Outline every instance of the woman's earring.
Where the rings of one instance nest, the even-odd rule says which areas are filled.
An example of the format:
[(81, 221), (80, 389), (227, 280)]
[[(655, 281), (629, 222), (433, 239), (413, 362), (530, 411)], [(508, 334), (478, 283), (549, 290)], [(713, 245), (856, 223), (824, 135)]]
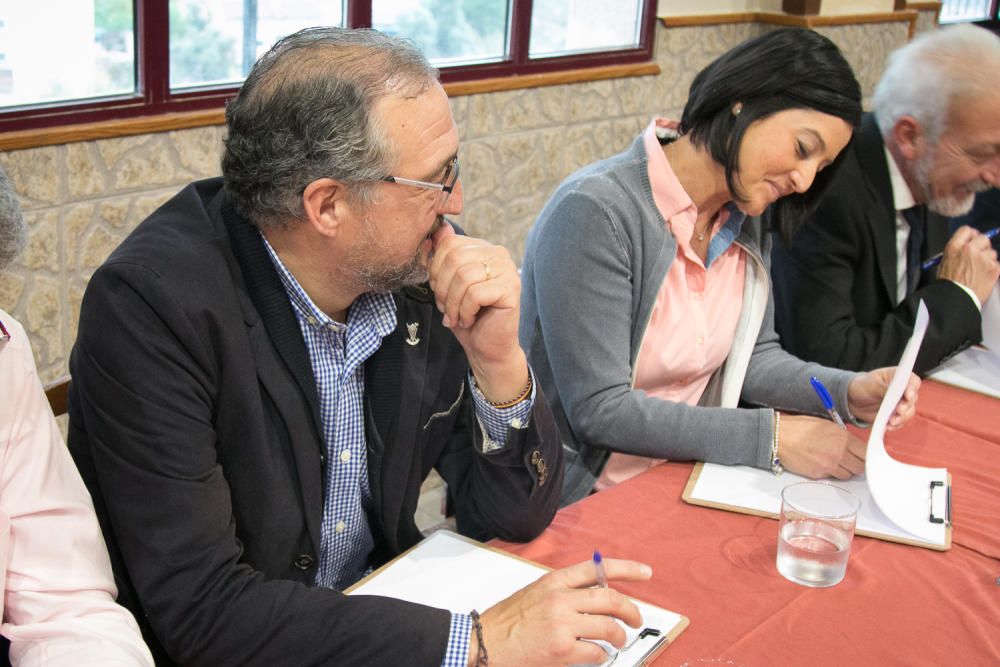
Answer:
[(742, 110), (743, 106), (741, 102), (738, 102), (732, 106), (732, 114), (734, 117), (738, 117)]

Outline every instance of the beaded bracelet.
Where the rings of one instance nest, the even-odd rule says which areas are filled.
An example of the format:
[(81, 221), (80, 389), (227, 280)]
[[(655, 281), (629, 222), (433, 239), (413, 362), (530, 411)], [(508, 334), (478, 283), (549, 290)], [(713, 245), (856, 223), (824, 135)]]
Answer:
[[(533, 381), (530, 369), (528, 375), (528, 379), (526, 384), (517, 397), (511, 400), (502, 402), (495, 402), (485, 399), (485, 394), (483, 397), (489, 405), (497, 409), (503, 409), (511, 407), (525, 400), (530, 396), (533, 386)], [(482, 393), (477, 382), (477, 389)]]
[(784, 470), (780, 460), (778, 451), (780, 434), (780, 412), (774, 409), (774, 424), (773, 439), (771, 449), (771, 471), (776, 476), (780, 476)]
[(479, 614), (474, 608), (470, 614), (472, 621), (478, 647), (477, 659), (476, 663), (477, 667), (488, 667), (488, 654), (483, 639), (483, 632)]

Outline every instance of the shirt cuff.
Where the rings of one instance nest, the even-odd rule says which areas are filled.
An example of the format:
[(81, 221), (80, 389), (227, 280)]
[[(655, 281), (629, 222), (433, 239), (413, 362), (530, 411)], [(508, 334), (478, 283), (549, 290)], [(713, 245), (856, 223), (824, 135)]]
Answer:
[(466, 667), (468, 661), (470, 638), (472, 627), (472, 621), (470, 615), (452, 613), (447, 649), (440, 667)]
[(978, 311), (982, 312), (982, 304), (978, 297), (972, 289), (965, 285), (959, 282), (952, 280), (952, 282), (964, 291), (974, 303)]
[(533, 372), (529, 367), (532, 383), (531, 393), (527, 399), (507, 408), (498, 408), (490, 404), (476, 384), (471, 373), (469, 375), (469, 384), (471, 384), (476, 414), (483, 434), (483, 454), (502, 448), (506, 442), (508, 427), (522, 429), (528, 426), (536, 395), (537, 382)]

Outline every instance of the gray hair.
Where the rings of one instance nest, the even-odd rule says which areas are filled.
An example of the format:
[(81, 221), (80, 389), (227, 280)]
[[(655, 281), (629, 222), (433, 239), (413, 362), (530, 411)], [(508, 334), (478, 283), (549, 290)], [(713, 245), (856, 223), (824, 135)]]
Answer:
[(963, 23), (923, 33), (890, 55), (886, 69), (874, 92), (872, 103), (876, 119), (883, 136), (888, 135), (900, 117), (911, 114), (923, 127), (934, 143), (947, 128), (949, 114), (954, 105), (966, 103), (984, 95), (996, 93), (1000, 82), (1000, 39), (988, 30)]
[(26, 240), (26, 226), (16, 194), (11, 183), (1, 167), (0, 170), (0, 271), (6, 269), (22, 250)]
[(222, 163), (225, 189), (236, 209), (260, 227), (283, 226), (303, 218), (302, 195), (306, 185), (320, 178), (331, 178), (352, 184), (349, 194), (363, 209), (374, 200), (375, 183), (388, 174), (394, 154), (372, 109), (386, 95), (418, 96), (437, 80), (437, 71), (412, 43), (371, 30), (354, 30), (331, 27), (308, 28), (281, 39), (256, 63), (235, 99), (225, 109), (228, 131)]

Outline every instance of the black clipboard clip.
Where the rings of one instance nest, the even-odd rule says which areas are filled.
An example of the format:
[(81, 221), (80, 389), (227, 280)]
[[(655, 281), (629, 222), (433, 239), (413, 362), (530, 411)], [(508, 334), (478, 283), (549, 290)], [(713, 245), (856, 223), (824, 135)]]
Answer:
[(604, 663), (606, 667), (613, 665), (619, 656), (630, 649), (639, 642), (649, 637), (660, 638), (633, 664), (644, 665), (649, 658), (658, 650), (660, 646), (667, 639), (659, 629), (646, 627), (630, 642), (625, 645), (609, 662)]
[[(951, 510), (952, 506), (951, 487), (944, 482), (940, 481), (930, 481), (930, 503), (929, 522), (937, 524), (951, 524)], [(944, 517), (935, 516), (934, 511), (934, 503), (935, 493), (938, 488), (946, 493), (945, 506), (945, 513)]]

